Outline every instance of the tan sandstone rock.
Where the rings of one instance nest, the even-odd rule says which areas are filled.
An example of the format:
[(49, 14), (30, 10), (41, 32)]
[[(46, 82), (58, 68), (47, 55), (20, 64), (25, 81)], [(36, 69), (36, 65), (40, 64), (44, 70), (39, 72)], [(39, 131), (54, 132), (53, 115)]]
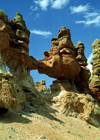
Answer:
[[(50, 107), (54, 109), (54, 110), (59, 112), (68, 116), (74, 117), (85, 121), (91, 124), (92, 124), (97, 127), (100, 127), (100, 104), (90, 95), (89, 94), (85, 95), (84, 92), (82, 95), (82, 93), (80, 94), (77, 90), (73, 88), (73, 90), (67, 87), (66, 86), (65, 90), (63, 85), (63, 89), (61, 89), (57, 91), (52, 91), (49, 95), (44, 97), (45, 101), (45, 105), (48, 109)], [(62, 83), (59, 83), (59, 85), (61, 84), (62, 86)]]
[[(60, 79), (58, 80), (62, 79), (65, 79), (72, 80), (78, 75), (80, 71), (80, 67), (77, 60), (76, 61), (75, 54), (75, 49), (73, 44), (71, 40), (70, 30), (64, 27), (61, 27), (61, 28), (58, 33), (58, 38), (56, 39), (53, 38), (52, 41), (52, 45), (50, 50), (48, 51), (50, 52), (45, 51), (44, 53), (46, 57), (42, 60), (38, 61), (38, 65), (37, 70), (38, 68), (39, 73), (44, 73), (53, 78)], [(72, 68), (73, 66), (73, 70)]]
[(45, 93), (50, 93), (50, 90), (46, 87), (46, 83), (45, 80), (42, 80), (38, 82), (35, 82), (35, 87), (37, 90), (37, 91)]

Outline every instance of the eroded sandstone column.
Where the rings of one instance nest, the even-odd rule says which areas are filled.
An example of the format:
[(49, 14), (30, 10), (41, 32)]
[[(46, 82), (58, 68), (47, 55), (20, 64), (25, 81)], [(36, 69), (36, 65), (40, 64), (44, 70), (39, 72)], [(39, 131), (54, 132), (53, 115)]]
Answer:
[(91, 62), (92, 66), (92, 70), (93, 70), (91, 78), (89, 85), (92, 92), (93, 97), (96, 98), (100, 103), (100, 40), (98, 39), (97, 39), (93, 42), (92, 46), (93, 50), (93, 61)]
[(31, 89), (34, 85), (34, 83), (32, 77), (30, 76), (31, 64), (30, 66), (31, 61), (31, 57), (29, 55), (29, 45), (28, 47), (29, 41), (30, 32), (27, 28), (24, 20), (23, 19), (23, 15), (22, 17), (21, 13), (17, 12), (16, 13), (17, 16), (13, 19), (15, 20), (10, 19), (9, 25), (10, 41), (10, 48), (9, 55), (7, 59), (7, 65), (10, 69), (10, 72), (16, 76), (18, 78), (21, 85), (23, 89), (23, 90), (27, 91), (27, 92), (31, 90)]
[[(0, 10), (0, 114), (2, 114), (2, 112), (6, 112), (7, 110), (11, 108), (12, 109), (17, 110), (15, 111), (21, 110), (21, 106), (25, 101), (25, 95), (18, 81), (6, 68), (6, 63), (7, 63), (11, 48), (10, 47), (10, 42), (11, 38), (14, 34), (13, 29), (12, 29), (7, 17), (6, 13), (2, 10)], [(14, 64), (13, 62), (12, 65)]]
[(81, 70), (78, 76), (75, 77), (75, 82), (77, 89), (82, 93), (86, 93), (87, 95), (90, 91), (89, 90), (89, 80), (91, 73), (90, 75), (90, 70), (86, 67), (87, 65), (87, 60), (84, 53), (85, 46), (84, 45), (81, 41), (78, 41), (76, 47), (75, 45), (76, 53), (76, 58), (80, 66)]

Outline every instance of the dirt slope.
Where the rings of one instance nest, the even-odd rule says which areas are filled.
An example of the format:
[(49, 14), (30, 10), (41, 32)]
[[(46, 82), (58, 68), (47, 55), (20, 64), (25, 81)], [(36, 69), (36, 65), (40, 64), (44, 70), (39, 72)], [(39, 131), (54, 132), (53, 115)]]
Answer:
[(60, 114), (57, 112), (53, 112), (50, 110), (43, 107), (43, 106), (32, 105), (25, 108), (23, 112), (17, 113), (10, 111), (7, 112), (6, 115), (4, 115), (0, 116), (0, 140), (12, 140), (10, 139), (17, 140), (37, 140), (41, 139), (48, 140), (100, 140), (100, 129), (93, 126), (83, 121), (67, 116)]

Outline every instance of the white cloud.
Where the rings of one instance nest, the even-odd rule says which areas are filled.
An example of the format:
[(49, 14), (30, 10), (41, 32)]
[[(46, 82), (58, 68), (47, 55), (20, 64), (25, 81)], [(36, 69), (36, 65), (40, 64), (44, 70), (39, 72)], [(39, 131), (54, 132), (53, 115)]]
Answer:
[(31, 10), (34, 11), (38, 10), (38, 7), (36, 6)]
[(89, 63), (92, 61), (93, 57), (93, 53), (91, 53), (87, 59), (88, 60), (87, 63), (88, 63), (87, 68), (89, 68), (91, 73), (92, 73), (92, 65)]
[[(78, 7), (72, 6), (70, 7), (71, 13), (71, 14), (75, 14), (79, 13), (83, 15), (80, 17), (85, 19), (83, 20), (78, 20), (74, 22), (77, 24), (83, 24), (87, 26), (93, 25), (96, 26), (100, 26), (100, 13), (98, 12), (95, 11), (97, 10), (93, 11), (94, 9), (95, 8), (90, 8), (92, 7), (88, 4), (85, 5), (81, 5), (77, 6)], [(91, 9), (91, 13), (90, 11)]]
[(33, 0), (33, 1), (36, 5), (40, 6), (42, 10), (47, 10), (47, 6), (48, 8), (49, 4), (52, 8), (57, 9), (61, 9), (68, 4), (70, 0)]
[(93, 53), (91, 53), (87, 59), (88, 61), (87, 62), (88, 64), (92, 61), (93, 57)]
[(87, 20), (89, 18), (93, 18), (99, 15), (98, 14), (97, 12), (93, 12), (91, 13), (86, 13), (86, 15), (84, 16)]
[(70, 7), (71, 13), (72, 14), (76, 13), (80, 13), (87, 12), (90, 8), (89, 4), (85, 5), (81, 5), (77, 6), (78, 7), (72, 6)]
[(49, 31), (43, 31), (34, 29), (29, 31), (33, 34), (41, 35), (45, 37), (47, 37), (53, 34)]
[(75, 21), (76, 25), (77, 24), (85, 23), (85, 21)]
[(38, 7), (36, 5), (34, 8), (33, 4), (31, 7), (30, 5), (30, 10), (33, 11), (39, 10), (38, 9)]
[(78, 24), (81, 24), (82, 23), (88, 26), (91, 25), (100, 26), (100, 13), (94, 12), (90, 13), (86, 13), (85, 17), (84, 15), (85, 20), (81, 21), (77, 21), (74, 23)]
[(51, 7), (55, 9), (60, 9), (67, 5), (68, 4), (70, 0), (54, 0), (56, 1), (52, 2), (52, 6)]
[(36, 2), (34, 3), (40, 6), (42, 10), (47, 10), (47, 6), (49, 5), (49, 0), (36, 0), (32, 2)]
[(93, 24), (97, 26), (100, 26), (100, 16), (95, 17), (94, 19), (90, 19), (85, 22), (86, 25), (90, 25)]
[(33, 11), (37, 11), (38, 9), (38, 7), (37, 6), (33, 7), (35, 6), (30, 6), (30, 10), (31, 12), (29, 14), (30, 16), (33, 12)]
[(50, 0), (51, 4), (55, 1), (54, 0)]
[(87, 66), (87, 67), (90, 71), (92, 74), (92, 65), (90, 64), (88, 65)]
[(34, 9), (33, 8), (33, 6), (30, 6), (30, 10)]
[(36, 19), (41, 15), (38, 13), (36, 14), (34, 19)]

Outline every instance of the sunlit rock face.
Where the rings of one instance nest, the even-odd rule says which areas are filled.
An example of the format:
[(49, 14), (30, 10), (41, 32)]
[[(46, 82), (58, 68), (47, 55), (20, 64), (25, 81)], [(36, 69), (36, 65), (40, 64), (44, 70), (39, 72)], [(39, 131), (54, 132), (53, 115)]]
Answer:
[(93, 61), (90, 63), (93, 65), (92, 70), (93, 70), (89, 85), (92, 92), (92, 96), (98, 100), (100, 103), (100, 40), (98, 39), (97, 39), (93, 42), (92, 46), (93, 50)]
[(50, 93), (50, 92), (49, 88), (46, 87), (46, 83), (45, 80), (42, 80), (38, 82), (35, 82), (35, 87), (37, 90), (38, 91), (44, 93)]
[(39, 73), (44, 73), (48, 75), (50, 77), (55, 78), (61, 80), (67, 79), (71, 80), (75, 78), (75, 76), (77, 76), (78, 75), (80, 71), (80, 67), (77, 60), (76, 61), (75, 54), (75, 49), (73, 44), (71, 40), (70, 30), (64, 27), (61, 27), (61, 28), (58, 33), (58, 38), (53, 38), (51, 39), (52, 43), (51, 50), (50, 48), (49, 52), (46, 51), (44, 52), (45, 58), (39, 61), (38, 60), (38, 65), (37, 70), (38, 68)]

